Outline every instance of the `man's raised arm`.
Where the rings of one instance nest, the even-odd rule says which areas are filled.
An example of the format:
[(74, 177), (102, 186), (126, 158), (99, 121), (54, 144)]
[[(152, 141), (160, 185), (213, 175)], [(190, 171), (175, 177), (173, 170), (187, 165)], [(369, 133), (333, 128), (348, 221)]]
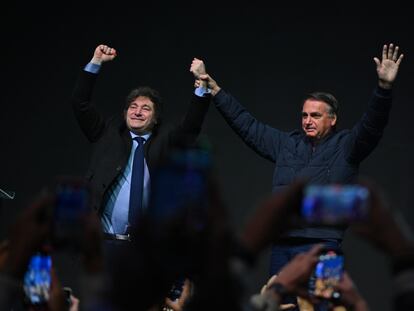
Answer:
[(104, 121), (97, 109), (91, 102), (92, 95), (97, 75), (103, 63), (113, 60), (117, 54), (115, 49), (103, 44), (96, 46), (91, 61), (86, 65), (80, 74), (77, 82), (71, 96), (71, 103), (77, 120), (83, 132), (88, 139), (88, 140), (92, 142), (97, 140), (104, 126)]
[(195, 75), (195, 86), (199, 89), (206, 89), (212, 94), (215, 105), (218, 110), (230, 126), (242, 139), (246, 144), (260, 155), (274, 162), (276, 159), (281, 139), (280, 136), (286, 134), (259, 121), (255, 118), (232, 96), (223, 90), (217, 83), (206, 71), (205, 66), (202, 60), (194, 58), (190, 71)]

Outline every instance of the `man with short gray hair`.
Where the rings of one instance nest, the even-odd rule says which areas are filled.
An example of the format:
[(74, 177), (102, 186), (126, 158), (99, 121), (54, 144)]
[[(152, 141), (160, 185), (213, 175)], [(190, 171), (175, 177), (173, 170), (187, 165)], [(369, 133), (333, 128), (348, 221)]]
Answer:
[[(403, 55), (399, 53), (399, 47), (390, 44), (383, 46), (382, 59), (374, 58), (378, 79), (378, 83), (371, 98), (366, 112), (352, 129), (337, 130), (336, 125), (338, 117), (338, 103), (333, 95), (321, 92), (315, 92), (306, 97), (302, 107), (302, 130), (296, 130), (289, 132), (285, 132), (272, 127), (257, 120), (231, 95), (221, 88), (211, 76), (207, 74), (203, 61), (195, 58), (192, 63), (199, 64), (195, 86), (206, 85), (212, 95), (215, 106), (230, 126), (247, 145), (257, 153), (275, 164), (272, 188), (272, 192), (278, 192), (299, 178), (305, 178), (312, 184), (353, 183), (358, 173), (360, 163), (369, 155), (378, 144), (387, 123), (392, 100), (392, 85), (396, 78)], [(275, 274), (288, 262), (299, 253), (305, 252), (318, 242), (332, 249), (340, 250), (345, 228), (322, 225), (307, 225), (300, 227), (296, 227), (291, 230), (273, 245), (270, 271), (271, 275)]]

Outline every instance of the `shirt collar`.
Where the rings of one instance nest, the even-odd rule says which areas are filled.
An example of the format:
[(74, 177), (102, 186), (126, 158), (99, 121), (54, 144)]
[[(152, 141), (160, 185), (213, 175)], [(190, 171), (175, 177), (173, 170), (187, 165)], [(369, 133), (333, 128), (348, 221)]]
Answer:
[(151, 132), (147, 134), (141, 135), (137, 135), (134, 133), (130, 131), (130, 134), (133, 140), (135, 137), (139, 137), (137, 136), (144, 138), (146, 142), (147, 140), (148, 142), (148, 140), (152, 134)]

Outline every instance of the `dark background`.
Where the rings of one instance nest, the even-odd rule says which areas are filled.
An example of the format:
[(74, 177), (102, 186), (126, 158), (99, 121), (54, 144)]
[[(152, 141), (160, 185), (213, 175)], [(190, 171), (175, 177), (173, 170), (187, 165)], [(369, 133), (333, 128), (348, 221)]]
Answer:
[[(305, 4), (294, 1), (282, 4), (264, 5), (259, 2), (247, 5), (239, 1), (237, 5), (209, 2), (198, 5), (167, 5), (156, 1), (151, 4), (137, 2), (132, 6), (119, 1), (111, 4), (98, 3), (94, 4), (12, 5), (3, 6), (0, 14), (1, 56), (0, 128), (1, 156), (0, 187), (16, 191), (16, 200), (2, 203), (0, 210), (2, 237), (18, 214), (53, 177), (60, 174), (81, 175), (86, 171), (90, 147), (78, 128), (67, 101), (79, 71), (90, 59), (96, 46), (105, 43), (117, 49), (118, 55), (115, 61), (104, 66), (94, 95), (104, 114), (109, 115), (120, 112), (125, 96), (131, 88), (140, 85), (149, 85), (159, 90), (165, 99), (168, 119), (178, 119), (185, 110), (193, 89), (193, 80), (188, 68), (194, 56), (203, 59), (209, 72), (221, 86), (239, 99), (257, 119), (283, 130), (291, 130), (300, 126), (300, 105), (304, 94), (317, 90), (334, 93), (340, 102), (339, 127), (351, 127), (363, 113), (376, 81), (374, 56), (380, 57), (383, 43), (397, 43), (406, 56), (394, 87), (395, 99), (388, 127), (380, 144), (361, 166), (361, 173), (375, 179), (393, 203), (413, 227), (412, 194), (413, 157), (412, 102), (409, 93), (412, 87), (414, 44), (412, 39), (413, 19), (407, 6), (400, 3), (346, 2), (346, 6), (330, 2), (315, 1)], [(206, 120), (203, 134), (213, 145), (216, 172), (235, 232), (239, 232), (259, 201), (270, 192), (273, 164), (258, 156), (242, 143), (212, 106)], [(348, 234), (345, 240), (348, 270), (373, 310), (389, 310), (391, 294), (390, 276), (387, 258), (366, 243)], [(258, 291), (267, 278), (269, 256), (266, 251), (251, 278), (251, 291)], [(63, 259), (61, 271), (63, 282), (75, 287)]]

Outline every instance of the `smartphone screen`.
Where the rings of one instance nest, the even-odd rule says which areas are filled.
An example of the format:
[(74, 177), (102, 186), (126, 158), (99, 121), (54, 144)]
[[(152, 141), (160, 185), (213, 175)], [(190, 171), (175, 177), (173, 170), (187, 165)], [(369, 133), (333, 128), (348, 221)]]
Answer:
[(54, 223), (53, 238), (55, 246), (75, 245), (80, 239), (82, 231), (82, 222), (85, 215), (89, 208), (90, 202), (90, 190), (82, 180), (70, 178), (65, 179), (60, 179), (55, 186), (55, 201), (53, 223)]
[(348, 224), (366, 219), (368, 212), (368, 207), (369, 191), (364, 187), (357, 185), (310, 185), (305, 189), (302, 207), (302, 216), (308, 223), (334, 225)]
[(29, 263), (28, 268), (24, 276), (24, 291), (27, 302), (32, 305), (38, 305), (45, 304), (49, 300), (49, 296), (51, 281), (51, 274), (52, 260), (50, 255), (39, 252), (32, 256)]
[(316, 266), (314, 271), (315, 281), (313, 292), (314, 295), (325, 299), (338, 299), (340, 294), (336, 291), (334, 287), (340, 280), (342, 276), (343, 272), (343, 268), (344, 260), (343, 255), (338, 254), (333, 251), (329, 251), (319, 256), (319, 261)]
[(160, 224), (167, 222), (177, 216), (181, 216), (185, 215), (186, 224), (196, 231), (202, 231), (206, 224), (207, 217), (208, 195), (208, 181), (209, 155), (201, 150), (196, 150), (190, 149), (176, 152), (168, 163), (157, 169), (153, 176), (151, 203), (149, 213), (153, 223)]

